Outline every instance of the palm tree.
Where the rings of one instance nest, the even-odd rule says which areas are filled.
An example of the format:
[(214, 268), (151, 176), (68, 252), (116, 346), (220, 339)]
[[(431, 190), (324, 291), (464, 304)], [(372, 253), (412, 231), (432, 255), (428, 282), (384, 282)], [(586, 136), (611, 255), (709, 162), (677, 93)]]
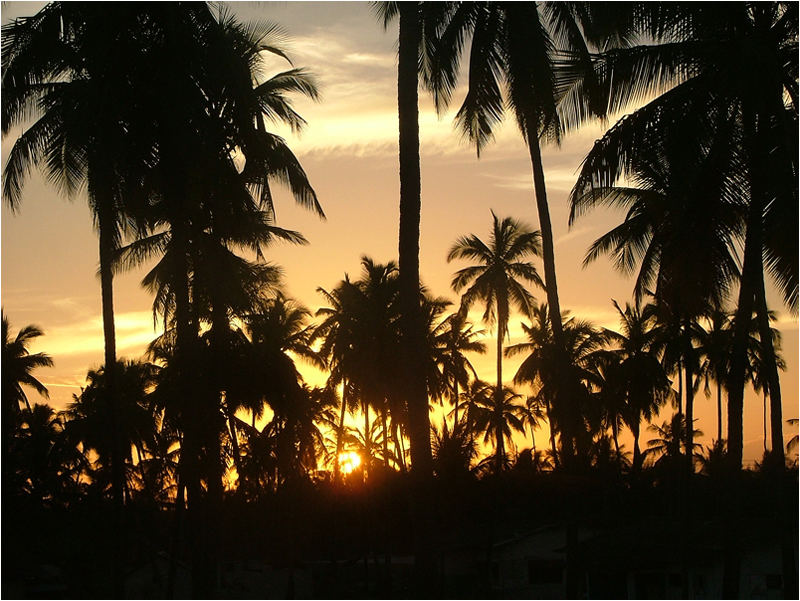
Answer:
[(616, 354), (621, 362), (616, 373), (618, 380), (613, 384), (624, 398), (625, 412), (624, 419), (634, 436), (633, 469), (635, 473), (641, 468), (643, 459), (639, 445), (640, 424), (642, 419), (650, 421), (667, 399), (671, 390), (670, 383), (657, 357), (653, 352), (658, 332), (654, 327), (653, 308), (649, 305), (643, 308), (633, 307), (626, 303), (624, 312), (614, 300), (613, 302), (620, 318), (621, 332), (606, 330), (606, 335), (618, 348), (611, 353)]
[[(786, 364), (780, 352), (781, 346), (781, 336), (779, 330), (770, 327), (770, 342), (763, 344), (760, 338), (756, 338), (751, 334), (748, 346), (748, 377), (755, 391), (763, 393), (763, 438), (764, 454), (768, 453), (767, 440), (767, 426), (769, 419), (767, 415), (767, 400), (772, 394), (769, 383), (769, 374), (770, 368), (768, 364), (773, 362), (778, 370), (786, 370)], [(779, 466), (783, 464), (785, 452), (781, 451), (775, 454), (774, 458)], [(755, 333), (759, 328), (757, 320), (753, 320), (751, 327), (751, 333)], [(768, 311), (770, 322), (774, 322), (777, 318), (773, 311)], [(772, 451), (774, 452), (775, 443), (773, 438)], [(772, 348), (771, 352), (766, 350), (768, 346)], [(768, 351), (772, 357), (768, 359)]]
[(714, 380), (717, 390), (717, 441), (722, 441), (722, 391), (725, 386), (728, 372), (729, 359), (732, 342), (732, 333), (730, 316), (725, 312), (720, 310), (714, 310), (707, 316), (708, 328), (700, 330), (701, 338), (698, 350), (703, 358), (698, 376), (704, 379), (706, 396), (710, 391), (710, 382)]
[[(647, 442), (648, 447), (644, 452), (645, 459), (652, 459), (654, 467), (660, 468), (666, 471), (676, 471), (680, 470), (683, 454), (681, 448), (686, 452), (685, 440), (686, 424), (685, 417), (680, 413), (675, 413), (669, 422), (663, 422), (661, 426), (653, 424), (647, 428), (657, 436)], [(702, 445), (693, 441), (691, 447), (691, 452), (687, 452), (693, 471), (695, 462), (704, 460), (702, 454), (698, 449), (702, 449)], [(700, 431), (693, 428), (693, 437), (698, 437), (704, 434)]]
[(125, 478), (123, 489), (124, 497), (130, 500), (132, 491), (130, 483), (134, 476), (133, 453), (135, 449), (141, 460), (147, 449), (155, 448), (155, 438), (158, 431), (156, 419), (148, 400), (148, 395), (155, 385), (157, 369), (155, 365), (134, 361), (127, 361), (116, 364), (116, 410), (120, 417), (121, 431), (115, 432), (111, 429), (112, 409), (105, 380), (109, 371), (102, 367), (87, 373), (87, 386), (83, 388), (80, 395), (73, 395), (73, 400), (63, 412), (65, 420), (65, 435), (73, 447), (81, 445), (85, 456), (91, 452), (96, 455), (94, 475), (102, 485), (114, 481), (107, 469), (113, 464), (114, 447), (118, 444), (124, 451), (123, 457)]
[[(362, 257), (362, 273), (360, 278), (353, 282), (346, 276), (332, 292), (319, 289), (331, 306), (319, 309), (316, 314), (325, 318), (315, 329), (314, 338), (321, 339), (320, 356), (325, 357), (331, 372), (328, 385), (344, 385), (336, 456), (342, 452), (345, 412), (360, 401), (362, 414), (365, 421), (364, 430), (369, 433), (369, 411), (373, 406), (381, 416), (381, 425), (388, 429), (387, 417), (391, 407), (394, 426), (404, 421), (407, 407), (391, 388), (399, 381), (396, 360), (399, 342), (398, 270), (395, 263), (380, 264), (367, 257)], [(389, 435), (387, 430), (381, 440), (388, 446)], [(363, 441), (368, 447), (373, 438), (366, 436)], [(417, 350), (422, 358), (426, 357), (421, 348)], [(388, 453), (384, 448), (384, 455), (388, 462)]]
[[(598, 186), (587, 180), (580, 180), (573, 191), (571, 220), (587, 209), (604, 204), (628, 209), (624, 222), (594, 242), (587, 253), (585, 265), (603, 254), (612, 255), (616, 269), (628, 274), (638, 269), (634, 290), (634, 300), (638, 304), (651, 289), (661, 314), (667, 317), (663, 326), (677, 334), (680, 363), (684, 370), (685, 412), (688, 424), (692, 424), (695, 375), (699, 366), (693, 342), (698, 332), (696, 322), (711, 307), (723, 305), (738, 274), (735, 241), (731, 236), (741, 224), (742, 206), (737, 196), (740, 182), (732, 179), (740, 163), (727, 138), (717, 135), (710, 138), (696, 134), (698, 124), (690, 117), (664, 136), (661, 144), (642, 149), (638, 156), (630, 160), (630, 176), (638, 186)], [(724, 120), (718, 131), (731, 130), (731, 120)], [(672, 353), (665, 350), (667, 361)]]
[(424, 62), (429, 39), (434, 35), (448, 8), (448, 3), (413, 1), (372, 3), (385, 28), (394, 20), (398, 20), (398, 86), (399, 158), (400, 192), (399, 213), (399, 296), (401, 340), (400, 367), (403, 376), (398, 383), (402, 387), (408, 408), (413, 469), (423, 476), (432, 474), (430, 435), (430, 424), (422, 358), (416, 352), (423, 344), (425, 334), (420, 302), (419, 246), (421, 193), (419, 147), (418, 93), (420, 64)]
[(507, 439), (512, 445), (513, 432), (524, 433), (524, 425), (519, 415), (521, 406), (517, 401), (524, 398), (508, 387), (503, 387), (499, 393), (496, 388), (488, 385), (479, 389), (479, 393), (470, 399), (470, 418), (472, 426), (476, 434), (483, 435), (483, 442), (487, 443), (490, 439), (494, 439), (495, 450), (494, 459), (494, 467), (495, 473), (500, 473), (506, 466), (508, 462), (508, 456), (504, 446)]
[(31, 406), (22, 385), (33, 389), (45, 398), (49, 397), (48, 390), (32, 373), (36, 368), (51, 367), (53, 363), (51, 357), (42, 352), (31, 355), (27, 348), (33, 340), (44, 334), (37, 326), (31, 325), (22, 328), (12, 341), (10, 334), (10, 323), (3, 311), (2, 316), (2, 335), (3, 339), (2, 362), (2, 381), (3, 419), (11, 425), (22, 410), (21, 405), (30, 410)]
[[(508, 107), (513, 114), (530, 154), (537, 211), (541, 233), (545, 288), (554, 338), (560, 347), (562, 340), (553, 238), (541, 152), (541, 142), (551, 141), (560, 142), (563, 131), (579, 126), (585, 119), (603, 115), (605, 106), (597, 101), (588, 38), (601, 45), (605, 45), (600, 26), (602, 15), (574, 4), (553, 2), (542, 3), (459, 2), (447, 13), (435, 39), (427, 77), (438, 111), (447, 107), (456, 88), (464, 46), (471, 35), (468, 76), (469, 88), (456, 117), (457, 126), (476, 146), (478, 153), (493, 137), (493, 130), (503, 117), (504, 108)], [(609, 9), (604, 5), (603, 10), (622, 17), (626, 11)], [(605, 19), (616, 26), (626, 20)]]
[[(701, 149), (715, 146), (732, 155), (735, 160), (710, 166), (707, 182), (719, 182), (702, 204), (716, 205), (721, 199), (740, 208), (739, 225), (724, 232), (709, 228), (701, 238), (717, 238), (721, 232), (732, 242), (743, 239), (744, 245), (729, 382), (728, 428), (731, 463), (741, 469), (743, 396), (746, 366), (747, 323), (755, 309), (763, 339), (769, 339), (763, 276), (765, 267), (773, 275), (790, 309), (797, 308), (797, 236), (787, 236), (788, 224), (797, 222), (796, 156), (797, 102), (797, 6), (778, 3), (728, 5), (723, 12), (699, 6), (655, 7), (646, 23), (651, 26), (648, 43), (604, 54), (597, 73), (609, 95), (610, 108), (617, 111), (633, 100), (664, 92), (615, 126), (597, 143), (585, 162), (576, 190), (584, 193), (593, 185), (603, 187), (611, 185), (620, 177), (628, 177), (640, 156), (669, 145), (664, 142), (681, 129), (689, 134), (682, 142), (700, 141)], [(770, 382), (776, 394), (772, 399), (773, 418), (780, 418), (778, 370), (770, 358)], [(773, 419), (774, 434), (781, 439), (780, 419)], [(701, 165), (700, 155), (688, 160)], [(688, 157), (688, 147), (682, 151)]]
[(12, 442), (21, 416), (22, 406), (30, 411), (31, 407), (23, 386), (29, 387), (48, 399), (48, 390), (32, 373), (35, 369), (53, 366), (53, 361), (49, 356), (43, 353), (30, 354), (27, 347), (35, 339), (44, 334), (38, 327), (31, 325), (22, 328), (12, 340), (10, 334), (10, 325), (7, 316), (2, 311), (2, 335), (3, 339), (2, 358), (2, 405), (3, 439), (2, 443), (3, 453), (3, 483), (9, 483)]
[(468, 386), (471, 374), (473, 379), (478, 379), (474, 368), (464, 353), (468, 352), (485, 353), (486, 349), (485, 344), (476, 338), (484, 334), (483, 330), (474, 331), (472, 324), (467, 321), (467, 312), (463, 309), (449, 315), (433, 330), (434, 344), (438, 349), (438, 361), (441, 366), (443, 376), (450, 385), (450, 395), (453, 405), (453, 423), (452, 430), (454, 434), (460, 429), (458, 412), (459, 386), (463, 390)]
[[(144, 50), (141, 13), (149, 10), (140, 5), (130, 5), (110, 12), (101, 6), (55, 2), (48, 5), (34, 16), (17, 20), (3, 28), (2, 135), (32, 115), (38, 118), (16, 141), (9, 155), (3, 177), (3, 197), (13, 210), (20, 204), (24, 178), (33, 165), (44, 165), (50, 178), (66, 196), (72, 196), (85, 185), (99, 234), (100, 271), (105, 357), (105, 365), (116, 365), (112, 275), (113, 254), (119, 244), (126, 206), (130, 208), (134, 178), (129, 178), (133, 167), (141, 162), (128, 127), (132, 120), (137, 94), (129, 76), (138, 71)], [(115, 470), (114, 486), (118, 512), (121, 506), (122, 466)], [(112, 375), (107, 382), (113, 399), (115, 389)], [(111, 427), (116, 429), (120, 426), (115, 419)]]
[(589, 391), (587, 387), (591, 377), (587, 360), (606, 342), (604, 337), (591, 323), (562, 315), (563, 346), (557, 346), (553, 337), (546, 303), (533, 308), (531, 325), (523, 323), (522, 327), (529, 340), (506, 348), (505, 355), (527, 354), (514, 377), (515, 383), (527, 383), (535, 388), (537, 402), (542, 403), (550, 421), (551, 445), (555, 460), (559, 461), (555, 446), (555, 431), (560, 434), (562, 460), (569, 462), (576, 448), (583, 459), (587, 457), (586, 421), (589, 416)]
[(447, 257), (448, 262), (457, 259), (469, 259), (478, 263), (455, 272), (451, 286), (457, 292), (466, 289), (462, 296), (461, 306), (467, 311), (476, 301), (486, 304), (483, 319), (489, 325), (496, 324), (496, 369), (497, 377), (495, 389), (497, 406), (502, 404), (503, 385), (502, 374), (503, 341), (507, 334), (511, 308), (515, 307), (525, 315), (530, 315), (534, 306), (533, 296), (525, 287), (523, 282), (544, 286), (534, 264), (524, 259), (532, 255), (537, 257), (540, 253), (540, 233), (531, 230), (527, 225), (509, 217), (500, 220), (492, 211), (493, 225), (489, 243), (485, 243), (473, 234), (460, 237), (451, 248)]

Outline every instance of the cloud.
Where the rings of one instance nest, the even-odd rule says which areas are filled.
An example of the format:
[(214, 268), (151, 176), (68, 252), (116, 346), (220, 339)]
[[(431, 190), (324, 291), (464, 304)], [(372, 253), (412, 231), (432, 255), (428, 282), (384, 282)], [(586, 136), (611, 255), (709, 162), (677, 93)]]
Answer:
[[(95, 316), (49, 328), (45, 336), (36, 340), (31, 350), (35, 352), (45, 352), (53, 357), (57, 361), (59, 357), (91, 354), (102, 355), (104, 348), (103, 325), (101, 316)], [(148, 311), (136, 311), (115, 314), (116, 343), (118, 355), (126, 354), (139, 355), (152, 340), (161, 333), (161, 330), (154, 330), (152, 313)]]

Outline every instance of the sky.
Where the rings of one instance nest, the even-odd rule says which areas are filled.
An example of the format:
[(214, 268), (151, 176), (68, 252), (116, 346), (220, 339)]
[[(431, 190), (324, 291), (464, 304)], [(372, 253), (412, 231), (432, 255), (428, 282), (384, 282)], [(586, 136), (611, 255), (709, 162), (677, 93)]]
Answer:
[[(385, 30), (366, 2), (238, 2), (227, 5), (242, 20), (266, 20), (279, 24), (286, 33), (285, 46), (294, 65), (313, 72), (321, 91), (321, 101), (297, 100), (296, 108), (309, 124), (298, 137), (282, 127), (271, 128), (285, 137), (303, 165), (326, 213), (326, 221), (296, 206), (286, 190), (276, 190), (277, 221), (280, 226), (302, 232), (311, 244), (304, 246), (276, 245), (269, 250), (267, 260), (283, 266), (286, 291), (314, 311), (325, 303), (316, 288), (332, 289), (346, 273), (357, 278), (362, 254), (384, 263), (397, 257), (399, 191), (396, 99), (397, 25)], [(70, 201), (60, 197), (36, 170), (27, 181), (20, 209), (14, 214), (3, 203), (0, 296), (13, 331), (34, 323), (46, 333), (31, 348), (52, 355), (56, 366), (36, 373), (50, 390), (50, 404), (61, 409), (84, 384), (87, 369), (99, 367), (103, 354), (97, 239), (84, 191)], [(420, 261), (422, 280), (433, 294), (459, 300), (449, 287), (453, 272), (467, 264), (446, 262), (446, 253), (458, 236), (471, 233), (488, 238), (492, 209), (499, 217), (512, 216), (538, 229), (529, 156), (512, 119), (507, 119), (480, 157), (453, 127), (453, 118), (464, 89), (454, 94), (454, 109), (438, 117), (427, 94), (420, 92), (422, 199)], [(595, 211), (568, 227), (568, 196), (581, 163), (593, 143), (615, 121), (595, 123), (567, 136), (560, 147), (545, 146), (543, 157), (554, 235), (561, 308), (601, 326), (614, 328), (619, 324), (611, 301), (630, 302), (633, 280), (614, 271), (606, 257), (583, 269), (582, 260), (590, 243), (622, 220), (620, 212)], [(118, 355), (137, 358), (159, 331), (152, 315), (152, 297), (138, 285), (145, 272), (143, 268), (119, 275), (114, 281)], [(785, 310), (770, 284), (769, 305), (777, 311), (787, 369), (781, 376), (785, 419), (798, 417), (798, 321)], [(762, 399), (748, 390), (745, 409), (744, 456), (749, 463), (762, 456)], [(694, 409), (705, 445), (716, 431), (715, 395), (706, 400), (701, 390)], [(2, 22), (36, 12), (43, 2), (2, 2)], [(493, 381), (495, 360), (491, 350), (486, 356), (472, 358), (481, 378)], [(522, 342), (519, 316), (510, 322), (510, 343)], [(19, 130), (2, 139), (3, 166)], [(504, 373), (510, 381), (521, 359), (505, 361)], [(270, 75), (291, 66), (277, 59), (269, 63)], [(546, 430), (538, 430), (536, 442), (545, 445)], [(319, 383), (320, 376), (304, 369), (311, 383)], [(667, 421), (673, 411), (668, 407), (656, 421)], [(538, 299), (545, 300), (542, 290), (531, 290)], [(784, 439), (792, 435), (792, 428), (784, 426)]]

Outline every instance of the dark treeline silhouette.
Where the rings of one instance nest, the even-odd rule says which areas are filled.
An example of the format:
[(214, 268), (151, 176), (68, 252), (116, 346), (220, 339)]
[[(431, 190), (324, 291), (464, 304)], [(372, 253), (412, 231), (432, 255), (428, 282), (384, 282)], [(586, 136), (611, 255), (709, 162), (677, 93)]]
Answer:
[[(284, 139), (268, 131), (272, 122), (304, 127), (291, 98), (318, 96), (313, 75), (298, 67), (265, 78), (262, 62), (287, 60), (276, 25), (246, 25), (204, 4), (55, 3), (3, 27), (2, 133), (21, 127), (3, 173), (4, 200), (18, 209), (25, 177), (37, 165), (67, 197), (86, 189), (98, 232), (105, 349), (103, 366), (88, 372), (85, 387), (62, 412), (28, 400), (23, 386), (48, 394), (33, 372), (53, 364), (48, 355), (27, 352), (40, 330), (28, 325), (13, 338), (3, 314), (3, 539), (18, 552), (3, 555), (4, 595), (66, 594), (72, 596), (239, 596), (406, 597), (533, 595), (650, 596), (641, 568), (635, 555), (658, 551), (675, 595), (739, 597), (755, 530), (782, 555), (779, 590), (797, 596), (797, 474), (796, 437), (784, 445), (779, 370), (785, 367), (765, 292), (765, 271), (775, 280), (790, 311), (797, 311), (797, 4), (669, 4), (409, 2), (376, 6), (387, 28), (397, 17), (400, 196), (399, 263), (362, 258), (360, 274), (319, 290), (322, 306), (314, 313), (284, 293), (282, 269), (266, 260), (272, 242), (306, 243), (304, 236), (276, 225), (272, 185), (282, 183), (301, 206), (325, 217), (309, 179)], [(421, 284), (419, 269), (420, 202), (418, 92), (420, 81), (444, 110), (457, 88), (462, 53), (469, 45), (468, 88), (455, 122), (481, 151), (508, 107), (530, 152), (539, 229), (493, 213), (489, 239), (469, 232), (455, 240), (446, 260), (464, 262), (451, 281), (457, 302), (435, 296)], [(561, 309), (541, 149), (591, 118), (606, 118), (645, 98), (648, 102), (613, 125), (588, 153), (571, 196), (571, 221), (600, 206), (623, 207), (626, 219), (590, 246), (586, 263), (608, 254), (623, 273), (636, 274), (632, 304), (618, 305), (619, 329), (603, 328)], [(115, 350), (113, 275), (147, 263), (143, 281), (164, 330), (138, 361), (121, 360)], [(743, 395), (747, 382), (764, 395), (764, 457), (754, 470), (742, 470)], [(551, 530), (561, 536), (560, 560), (529, 559), (526, 589), (506, 574), (516, 545), (535, 544)], [(710, 447), (696, 442), (695, 401), (702, 385), (708, 397), (715, 385), (716, 422)], [(705, 589), (697, 539), (711, 537), (723, 578)], [(496, 349), (496, 382), (482, 382), (471, 363), (491, 333)], [(609, 571), (597, 555), (604, 536), (645, 540), (630, 553), (605, 543), (622, 564)], [(275, 571), (253, 586), (236, 570), (250, 561), (266, 562)], [(316, 388), (305, 381), (301, 362), (320, 371), (326, 382)], [(675, 537), (667, 544), (643, 532), (656, 521)], [(510, 385), (502, 360), (509, 355), (523, 359)], [(470, 309), (478, 304), (486, 331), (470, 321)], [(511, 325), (520, 325), (525, 341), (510, 344)], [(456, 584), (461, 569), (471, 573), (470, 587)], [(629, 452), (619, 438), (626, 429), (634, 442)]]

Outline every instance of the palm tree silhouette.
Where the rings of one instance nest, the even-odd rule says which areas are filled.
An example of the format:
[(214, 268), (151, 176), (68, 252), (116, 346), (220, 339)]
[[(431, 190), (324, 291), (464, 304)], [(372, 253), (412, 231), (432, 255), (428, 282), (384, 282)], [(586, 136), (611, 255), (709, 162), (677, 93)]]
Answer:
[(9, 321), (6, 315), (2, 311), (2, 336), (3, 340), (2, 357), (2, 414), (3, 482), (10, 485), (12, 447), (14, 435), (20, 419), (22, 408), (32, 409), (23, 386), (31, 387), (39, 394), (48, 399), (48, 390), (32, 373), (35, 369), (53, 366), (53, 361), (49, 356), (43, 353), (30, 354), (28, 347), (31, 342), (44, 334), (38, 327), (31, 325), (22, 328), (12, 340)]
[[(450, 385), (450, 395), (453, 405), (453, 425), (450, 431), (455, 435), (460, 428), (458, 411), (459, 391), (459, 385), (463, 390), (468, 386), (471, 374), (473, 379), (478, 379), (474, 368), (464, 352), (486, 353), (485, 343), (475, 339), (483, 334), (483, 330), (473, 331), (473, 325), (467, 321), (467, 311), (461, 309), (445, 318), (432, 332), (437, 346), (440, 352), (438, 361), (441, 365), (442, 375)], [(449, 431), (443, 430), (442, 437)]]
[[(530, 154), (537, 211), (541, 233), (545, 288), (554, 338), (560, 347), (562, 340), (553, 238), (541, 152), (541, 142), (551, 141), (560, 142), (563, 131), (578, 127), (585, 119), (604, 115), (604, 108), (595, 89), (589, 39), (601, 46), (606, 43), (600, 25), (601, 15), (574, 5), (554, 3), (461, 2), (445, 15), (432, 45), (428, 81), (438, 110), (443, 110), (449, 103), (457, 84), (463, 50), (470, 36), (468, 92), (456, 116), (456, 125), (476, 146), (478, 153), (493, 137), (493, 130), (502, 119), (506, 106), (513, 113)], [(604, 21), (606, 25), (622, 23), (611, 18)]]
[(524, 425), (519, 415), (521, 406), (518, 402), (524, 397), (508, 387), (502, 387), (500, 392), (490, 385), (486, 385), (477, 389), (477, 393), (471, 396), (469, 409), (470, 421), (475, 433), (483, 436), (484, 444), (494, 439), (495, 452), (494, 457), (494, 472), (498, 473), (507, 467), (509, 458), (505, 448), (506, 439), (513, 445), (512, 437), (514, 432), (524, 433)]
[(698, 349), (702, 357), (702, 362), (698, 375), (704, 379), (706, 396), (710, 393), (710, 381), (715, 381), (717, 392), (717, 441), (722, 441), (722, 391), (726, 384), (732, 340), (731, 320), (729, 315), (723, 311), (718, 309), (711, 311), (707, 317), (707, 328), (699, 330), (701, 335)]
[[(675, 330), (680, 359), (684, 371), (685, 413), (689, 424), (693, 423), (693, 400), (699, 363), (693, 342), (699, 332), (695, 321), (711, 307), (722, 306), (738, 273), (734, 240), (731, 236), (741, 225), (742, 203), (729, 188), (741, 162), (726, 136), (716, 135), (710, 138), (696, 134), (698, 126), (690, 117), (661, 138), (660, 143), (643, 149), (629, 163), (629, 174), (640, 186), (615, 186), (597, 187), (594, 182), (580, 179), (573, 191), (571, 220), (589, 208), (604, 204), (627, 208), (625, 221), (594, 242), (587, 253), (585, 265), (603, 254), (612, 255), (616, 269), (629, 274), (638, 268), (633, 299), (639, 304), (651, 288), (662, 315), (667, 317), (664, 325)], [(734, 124), (729, 120), (721, 124), (717, 133), (730, 130)], [(668, 364), (672, 354), (665, 351)], [(615, 127), (625, 128), (623, 122)]]
[(535, 387), (537, 402), (542, 403), (550, 421), (551, 445), (558, 466), (560, 461), (555, 449), (555, 434), (557, 430), (560, 435), (562, 460), (569, 461), (576, 448), (584, 459), (588, 457), (586, 420), (589, 409), (589, 394), (587, 384), (591, 377), (587, 360), (606, 340), (589, 322), (562, 316), (563, 345), (558, 348), (553, 337), (546, 303), (534, 308), (531, 314), (532, 325), (521, 324), (529, 341), (506, 347), (506, 357), (527, 353), (514, 378), (515, 383), (527, 383)]
[(406, 399), (408, 414), (413, 469), (423, 476), (432, 474), (429, 413), (423, 361), (416, 350), (423, 346), (425, 334), (420, 302), (419, 246), (421, 193), (419, 146), (419, 111), (418, 102), (419, 70), (427, 45), (424, 41), (432, 36), (448, 6), (445, 2), (373, 2), (378, 17), (386, 29), (393, 20), (398, 20), (398, 79), (399, 167), (400, 182), (398, 267), (401, 343), (399, 360), (402, 377), (397, 381)]
[(618, 347), (613, 353), (617, 355), (620, 361), (619, 369), (615, 372), (619, 380), (613, 384), (624, 397), (625, 407), (624, 419), (634, 436), (633, 465), (634, 473), (641, 469), (643, 458), (639, 445), (640, 424), (642, 419), (650, 421), (669, 396), (671, 390), (670, 383), (657, 357), (653, 352), (658, 331), (654, 327), (654, 318), (652, 305), (641, 308), (626, 305), (624, 311), (614, 300), (613, 302), (620, 318), (621, 332), (606, 330), (606, 336)]
[[(648, 447), (644, 452), (645, 459), (651, 459), (654, 467), (659, 468), (667, 472), (672, 471), (676, 472), (680, 470), (684, 453), (690, 456), (689, 460), (692, 467), (698, 461), (702, 461), (703, 456), (697, 449), (702, 449), (702, 445), (693, 441), (690, 452), (686, 452), (687, 448), (685, 444), (686, 436), (686, 424), (685, 417), (679, 413), (675, 413), (669, 421), (663, 422), (661, 426), (653, 424), (647, 428), (657, 436), (647, 442)], [(692, 429), (694, 438), (704, 435), (700, 430)]]
[[(723, 182), (723, 195), (712, 195), (704, 201), (713, 204), (723, 197), (741, 207), (740, 225), (724, 233), (731, 240), (745, 238), (730, 371), (728, 412), (729, 452), (732, 463), (741, 469), (743, 400), (746, 366), (747, 322), (755, 309), (763, 339), (769, 339), (763, 273), (768, 268), (790, 308), (797, 308), (797, 236), (787, 237), (787, 223), (797, 223), (796, 158), (797, 100), (792, 90), (796, 89), (797, 8), (779, 3), (765, 3), (758, 6), (730, 5), (723, 11), (711, 11), (706, 7), (656, 7), (648, 20), (650, 43), (603, 54), (597, 74), (609, 94), (610, 110), (619, 110), (632, 100), (665, 92), (625, 119), (598, 141), (584, 164), (576, 189), (587, 190), (594, 184), (606, 187), (627, 173), (639, 156), (661, 146), (663, 141), (684, 127), (690, 135), (684, 142), (719, 138), (718, 146), (729, 149), (736, 158), (736, 166), (727, 170), (724, 163), (707, 181)], [(770, 380), (776, 393), (772, 400), (774, 434), (781, 439), (778, 373), (771, 360)], [(767, 156), (779, 157), (767, 163)]]
[(530, 315), (534, 306), (533, 296), (524, 286), (523, 282), (529, 282), (541, 287), (543, 285), (535, 266), (525, 259), (531, 255), (538, 256), (540, 252), (540, 233), (530, 230), (528, 226), (509, 217), (500, 220), (492, 211), (493, 225), (489, 243), (485, 243), (473, 234), (460, 237), (451, 248), (447, 257), (448, 262), (457, 259), (471, 259), (479, 264), (463, 268), (456, 272), (451, 285), (456, 292), (466, 289), (462, 296), (461, 305), (466, 310), (476, 302), (482, 302), (486, 306), (483, 316), (484, 321), (491, 325), (496, 324), (496, 369), (497, 377), (495, 389), (497, 406), (503, 405), (503, 385), (502, 374), (503, 340), (507, 334), (511, 308), (515, 307), (525, 315)]

